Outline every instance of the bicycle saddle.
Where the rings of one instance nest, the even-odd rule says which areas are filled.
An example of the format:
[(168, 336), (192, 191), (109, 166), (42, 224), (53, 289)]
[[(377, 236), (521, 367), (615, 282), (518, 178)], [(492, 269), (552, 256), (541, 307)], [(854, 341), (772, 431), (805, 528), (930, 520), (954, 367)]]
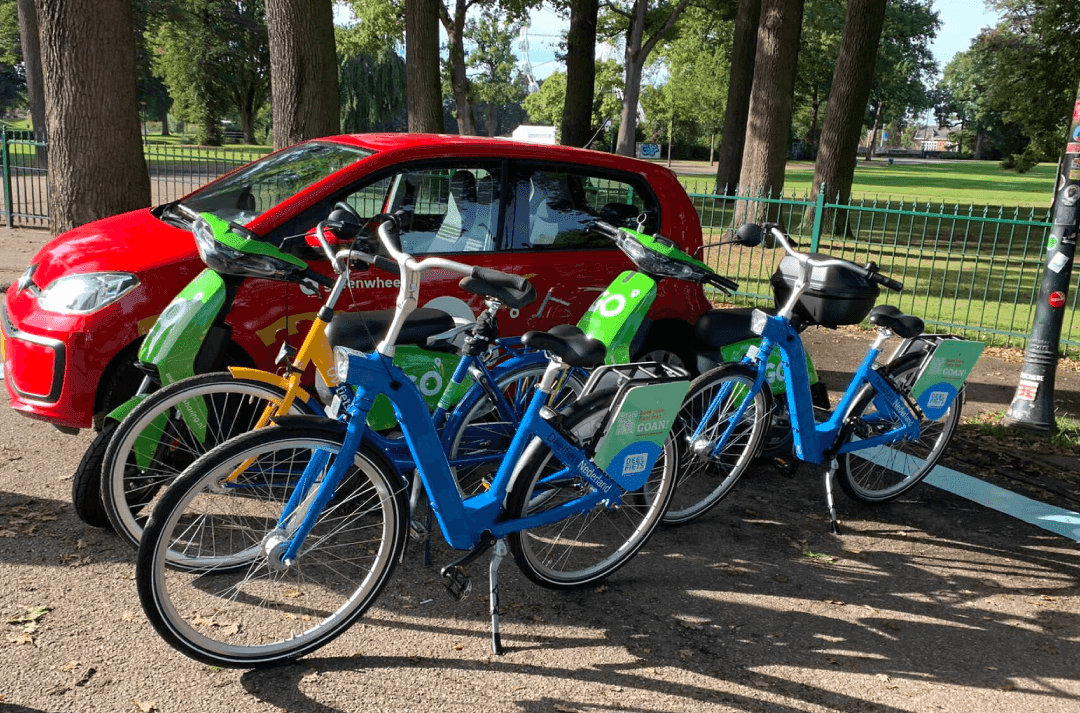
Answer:
[(496, 299), (511, 308), (519, 309), (534, 301), (536, 297), (536, 291), (530, 281), (522, 277), (483, 268), (477, 268), (472, 276), (462, 278), (458, 286), (467, 292)]
[(925, 326), (923, 320), (917, 317), (905, 314), (895, 307), (890, 305), (880, 305), (873, 308), (870, 313), (869, 320), (872, 324), (891, 330), (900, 337), (909, 338), (915, 337), (923, 333)]
[[(341, 346), (360, 351), (371, 351), (386, 333), (393, 318), (395, 309), (388, 309), (351, 313), (335, 313), (326, 330), (326, 337), (331, 347)], [(408, 316), (397, 341), (398, 344), (424, 344), (427, 338), (456, 327), (455, 322), (450, 315), (440, 310), (428, 308), (419, 308)]]
[(602, 364), (606, 355), (606, 347), (603, 342), (587, 336), (575, 325), (558, 325), (547, 332), (535, 331), (526, 332), (522, 337), (522, 341), (525, 345), (535, 349), (550, 352), (567, 364), (575, 367), (590, 368)]

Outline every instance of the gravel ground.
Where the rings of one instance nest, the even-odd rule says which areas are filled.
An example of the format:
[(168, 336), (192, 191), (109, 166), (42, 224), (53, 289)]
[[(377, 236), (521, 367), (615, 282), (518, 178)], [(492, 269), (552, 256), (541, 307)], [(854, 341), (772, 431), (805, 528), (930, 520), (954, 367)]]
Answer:
[[(541, 590), (519, 576), (510, 560), (502, 567), (505, 656), (490, 655), (486, 601), (479, 593), (459, 604), (450, 598), (413, 547), (372, 613), (332, 644), (295, 664), (267, 671), (218, 670), (189, 660), (169, 649), (146, 622), (134, 591), (132, 553), (112, 534), (82, 526), (70, 508), (70, 477), (92, 434), (68, 436), (0, 407), (0, 712), (59, 711), (636, 711), (1075, 711), (1080, 703), (1080, 552), (1074, 543), (925, 485), (887, 507), (869, 508), (838, 498), (844, 535), (829, 534), (819, 470), (805, 468), (789, 479), (767, 465), (753, 471), (725, 503), (696, 524), (659, 531), (634, 561), (601, 586), (567, 594)], [(970, 409), (1003, 410), (1011, 396), (1017, 359), (989, 355), (974, 380), (986, 397), (968, 401)], [(810, 350), (829, 374), (843, 374), (841, 355), (859, 354), (845, 333), (826, 333)], [(1075, 395), (1072, 374), (1058, 377), (1064, 401)], [(480, 593), (486, 561), (473, 565)]]

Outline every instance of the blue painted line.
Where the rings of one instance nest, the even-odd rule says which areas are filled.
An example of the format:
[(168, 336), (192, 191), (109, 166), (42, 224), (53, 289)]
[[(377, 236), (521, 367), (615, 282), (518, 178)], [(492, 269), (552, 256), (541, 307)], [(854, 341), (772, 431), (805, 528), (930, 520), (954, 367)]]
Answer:
[[(928, 474), (923, 482), (1067, 538), (1080, 542), (1080, 514), (1029, 498), (957, 471), (938, 465)], [(879, 446), (858, 451), (860, 456), (896, 471), (910, 473), (914, 472), (924, 461), (912, 455), (892, 450), (885, 446)]]
[(924, 482), (954, 494), (1067, 538), (1080, 542), (1080, 514), (1032, 499), (943, 466), (936, 466), (927, 476)]

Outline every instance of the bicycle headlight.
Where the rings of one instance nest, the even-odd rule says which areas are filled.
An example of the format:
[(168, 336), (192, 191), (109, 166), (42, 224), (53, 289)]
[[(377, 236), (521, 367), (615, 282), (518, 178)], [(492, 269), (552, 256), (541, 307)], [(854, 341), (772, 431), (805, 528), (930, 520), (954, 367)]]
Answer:
[(64, 314), (88, 314), (98, 310), (118, 300), (140, 283), (134, 274), (117, 272), (105, 272), (103, 273), (90, 273), (65, 276), (53, 281), (38, 295), (38, 304), (44, 310)]
[(347, 382), (349, 373), (350, 359), (350, 355), (360, 355), (354, 350), (339, 346), (333, 348), (334, 356), (334, 360), (335, 376), (338, 381)]
[(760, 336), (764, 331), (768, 316), (763, 310), (756, 309), (751, 312), (750, 328), (753, 334)]

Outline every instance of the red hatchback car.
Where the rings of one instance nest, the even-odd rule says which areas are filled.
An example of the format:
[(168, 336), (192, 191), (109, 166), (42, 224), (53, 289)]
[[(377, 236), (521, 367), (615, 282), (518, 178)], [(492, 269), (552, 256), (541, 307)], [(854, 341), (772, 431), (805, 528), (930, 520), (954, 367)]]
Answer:
[[(506, 336), (576, 321), (600, 291), (630, 263), (613, 245), (586, 230), (596, 218), (633, 227), (643, 215), (645, 231), (662, 233), (692, 255), (702, 244), (700, 221), (688, 196), (671, 171), (649, 163), (593, 151), (480, 138), (407, 134), (335, 136), (285, 148), (231, 173), (178, 201), (187, 207), (240, 223), (274, 245), (309, 230), (343, 200), (365, 217), (404, 208), (408, 217), (401, 236), (404, 248), (415, 254), (457, 254), (456, 259), (529, 277), (538, 291), (539, 299), (523, 311), (512, 311), (500, 328)], [(58, 236), (40, 250), (0, 307), (5, 383), (15, 410), (66, 429), (86, 428), (133, 393), (144, 375), (134, 367), (140, 341), (175, 295), (203, 268), (184, 214), (169, 204), (101, 219)], [(231, 327), (228, 361), (272, 370), (283, 339), (296, 342), (321, 302), (321, 296), (305, 294), (298, 286), (250, 278), (238, 290), (226, 323)], [(699, 284), (666, 280), (634, 351), (688, 363), (693, 321), (710, 307)], [(338, 308), (352, 310), (392, 308), (397, 292), (396, 283), (370, 272), (357, 275)], [(454, 275), (425, 273), (421, 296), (448, 311), (474, 314), (479, 299), (458, 289)], [(331, 275), (329, 263), (313, 251), (302, 255), (315, 269)]]

